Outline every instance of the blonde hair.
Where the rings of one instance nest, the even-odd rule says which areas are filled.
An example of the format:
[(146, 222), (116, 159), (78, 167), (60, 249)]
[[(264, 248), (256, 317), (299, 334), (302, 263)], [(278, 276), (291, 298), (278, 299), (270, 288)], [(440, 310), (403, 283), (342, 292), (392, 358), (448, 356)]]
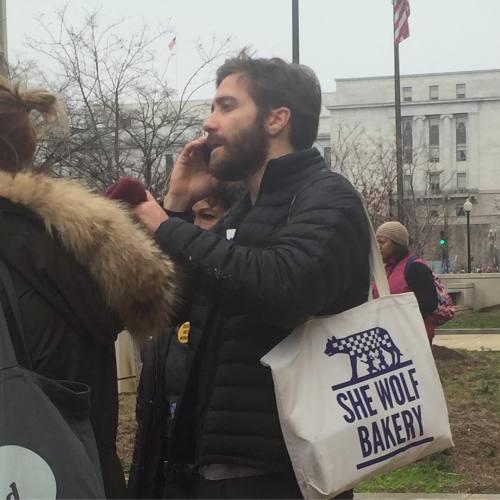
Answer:
[(46, 121), (57, 121), (63, 113), (56, 96), (51, 92), (41, 89), (21, 89), (20, 82), (12, 84), (5, 78), (0, 76), (0, 170), (16, 173), (31, 163), (36, 147), (37, 136), (34, 120), (30, 112), (34, 110), (40, 112)]

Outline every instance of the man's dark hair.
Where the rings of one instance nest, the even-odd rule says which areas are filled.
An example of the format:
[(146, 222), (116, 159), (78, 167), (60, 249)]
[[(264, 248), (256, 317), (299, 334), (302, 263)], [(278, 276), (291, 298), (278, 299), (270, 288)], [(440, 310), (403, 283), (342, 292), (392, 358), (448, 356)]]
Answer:
[(255, 102), (262, 118), (268, 116), (271, 110), (280, 107), (287, 107), (291, 110), (290, 142), (295, 150), (306, 149), (311, 147), (317, 136), (318, 127), (321, 108), (321, 89), (319, 81), (313, 71), (306, 66), (288, 63), (279, 58), (266, 59), (260, 58), (251, 58), (244, 49), (238, 56), (226, 60), (222, 66), (217, 70), (216, 83), (217, 88), (225, 78), (233, 74), (242, 74), (247, 81), (249, 93)]

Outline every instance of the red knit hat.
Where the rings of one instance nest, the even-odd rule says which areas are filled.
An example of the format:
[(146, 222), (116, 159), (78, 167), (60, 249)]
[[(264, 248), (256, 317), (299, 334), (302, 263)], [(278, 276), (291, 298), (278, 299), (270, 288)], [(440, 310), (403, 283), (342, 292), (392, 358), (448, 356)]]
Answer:
[(139, 180), (129, 177), (120, 177), (117, 181), (107, 188), (104, 195), (112, 199), (116, 199), (124, 201), (128, 203), (132, 206), (135, 206), (143, 202), (147, 201), (146, 190), (144, 184)]

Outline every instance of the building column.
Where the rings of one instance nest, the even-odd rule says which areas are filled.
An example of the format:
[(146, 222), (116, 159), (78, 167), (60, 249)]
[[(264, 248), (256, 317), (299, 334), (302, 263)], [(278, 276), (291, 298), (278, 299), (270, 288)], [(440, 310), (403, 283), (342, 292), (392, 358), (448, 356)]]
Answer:
[(413, 139), (414, 149), (419, 150), (424, 147), (428, 144), (428, 133), (425, 129), (425, 125), (426, 115), (418, 115), (413, 117), (414, 127), (414, 132)]
[(413, 181), (414, 189), (425, 191), (427, 185), (426, 168), (428, 157), (428, 131), (425, 125), (426, 115), (418, 115), (413, 117), (414, 126), (413, 143), (414, 154), (413, 158), (416, 166)]
[(453, 167), (455, 163), (453, 160), (454, 156), (455, 142), (453, 136), (452, 125), (454, 116), (450, 114), (441, 115), (442, 129), (442, 133), (440, 133), (440, 165), (443, 172), (442, 180), (443, 188), (448, 189), (452, 186), (449, 184), (453, 182), (454, 171)]

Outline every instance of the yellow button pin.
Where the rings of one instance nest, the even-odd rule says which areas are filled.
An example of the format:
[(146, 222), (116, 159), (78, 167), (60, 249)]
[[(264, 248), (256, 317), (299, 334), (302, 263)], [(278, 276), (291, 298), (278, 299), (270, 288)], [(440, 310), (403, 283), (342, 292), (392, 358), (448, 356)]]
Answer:
[(187, 344), (189, 339), (190, 326), (190, 322), (183, 322), (185, 323), (181, 324), (178, 330), (177, 335), (178, 341), (182, 344)]

